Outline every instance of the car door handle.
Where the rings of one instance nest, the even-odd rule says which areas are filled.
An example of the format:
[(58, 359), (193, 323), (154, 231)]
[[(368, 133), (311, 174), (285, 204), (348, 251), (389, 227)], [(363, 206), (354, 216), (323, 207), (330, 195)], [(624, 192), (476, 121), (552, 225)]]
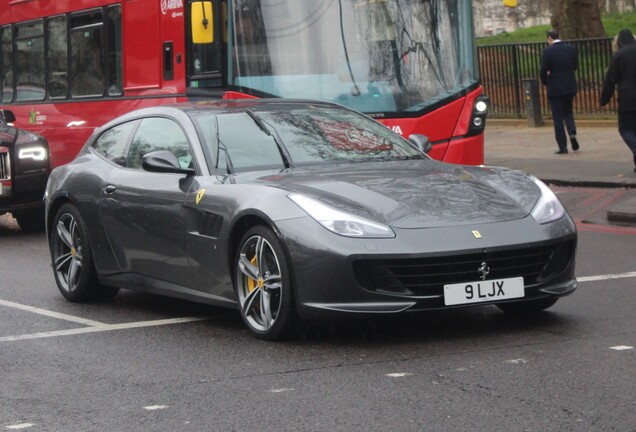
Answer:
[(115, 192), (116, 188), (116, 186), (114, 185), (107, 185), (103, 190), (105, 194), (111, 194)]

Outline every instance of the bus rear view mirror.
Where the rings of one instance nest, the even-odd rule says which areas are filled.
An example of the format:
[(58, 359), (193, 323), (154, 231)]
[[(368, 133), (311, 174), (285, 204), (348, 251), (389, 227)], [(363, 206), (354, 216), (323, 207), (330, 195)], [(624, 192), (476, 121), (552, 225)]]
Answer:
[(208, 1), (196, 1), (191, 3), (191, 26), (192, 42), (195, 44), (208, 44), (214, 42), (214, 27), (213, 25), (214, 19), (212, 6), (212, 2)]

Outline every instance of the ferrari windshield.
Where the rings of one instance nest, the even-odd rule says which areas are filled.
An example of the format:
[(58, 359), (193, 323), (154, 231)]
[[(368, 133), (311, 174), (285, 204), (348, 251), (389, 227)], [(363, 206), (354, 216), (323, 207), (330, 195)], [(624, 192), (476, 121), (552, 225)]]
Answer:
[(418, 112), (440, 101), (462, 92), (478, 82), (475, 60), (471, 2), (466, 0), (237, 0), (231, 3), (229, 83), (237, 88), (273, 96), (318, 99), (333, 101), (363, 112), (384, 113)]
[(190, 113), (213, 163), (213, 168), (231, 171), (241, 171), (265, 168), (276, 168), (328, 162), (357, 162), (387, 160), (424, 159), (429, 158), (408, 142), (377, 122), (354, 112), (321, 106), (306, 107), (271, 111), (235, 112), (220, 114), (203, 110), (194, 111)]

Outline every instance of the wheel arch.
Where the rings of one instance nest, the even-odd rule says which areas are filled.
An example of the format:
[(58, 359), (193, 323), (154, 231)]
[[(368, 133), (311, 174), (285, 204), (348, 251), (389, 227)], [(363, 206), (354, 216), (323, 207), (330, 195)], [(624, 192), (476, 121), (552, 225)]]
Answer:
[(69, 203), (73, 204), (76, 208), (78, 207), (74, 201), (66, 194), (60, 194), (52, 199), (50, 203), (46, 209), (46, 228), (47, 238), (50, 243), (55, 216), (59, 210), (64, 204)]
[(231, 278), (233, 284), (236, 283), (234, 268), (234, 262), (240, 245), (239, 244), (242, 238), (248, 230), (255, 226), (260, 225), (271, 229), (279, 240), (283, 249), (290, 271), (290, 277), (292, 281), (292, 289), (295, 291), (296, 282), (295, 277), (295, 273), (293, 269), (293, 264), (287, 243), (282, 234), (274, 222), (262, 212), (258, 211), (252, 211), (241, 215), (233, 224), (229, 234), (227, 250), (228, 252), (227, 260)]

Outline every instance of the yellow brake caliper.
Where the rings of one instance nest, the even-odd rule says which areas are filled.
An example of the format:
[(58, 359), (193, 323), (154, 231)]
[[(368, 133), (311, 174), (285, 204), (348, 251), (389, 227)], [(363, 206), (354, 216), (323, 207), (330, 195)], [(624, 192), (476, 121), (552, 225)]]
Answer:
[[(258, 281), (250, 277), (249, 276), (248, 279), (247, 284), (249, 293), (253, 292), (256, 289)], [(254, 256), (249, 262), (255, 266), (256, 266), (257, 260), (256, 256)]]

